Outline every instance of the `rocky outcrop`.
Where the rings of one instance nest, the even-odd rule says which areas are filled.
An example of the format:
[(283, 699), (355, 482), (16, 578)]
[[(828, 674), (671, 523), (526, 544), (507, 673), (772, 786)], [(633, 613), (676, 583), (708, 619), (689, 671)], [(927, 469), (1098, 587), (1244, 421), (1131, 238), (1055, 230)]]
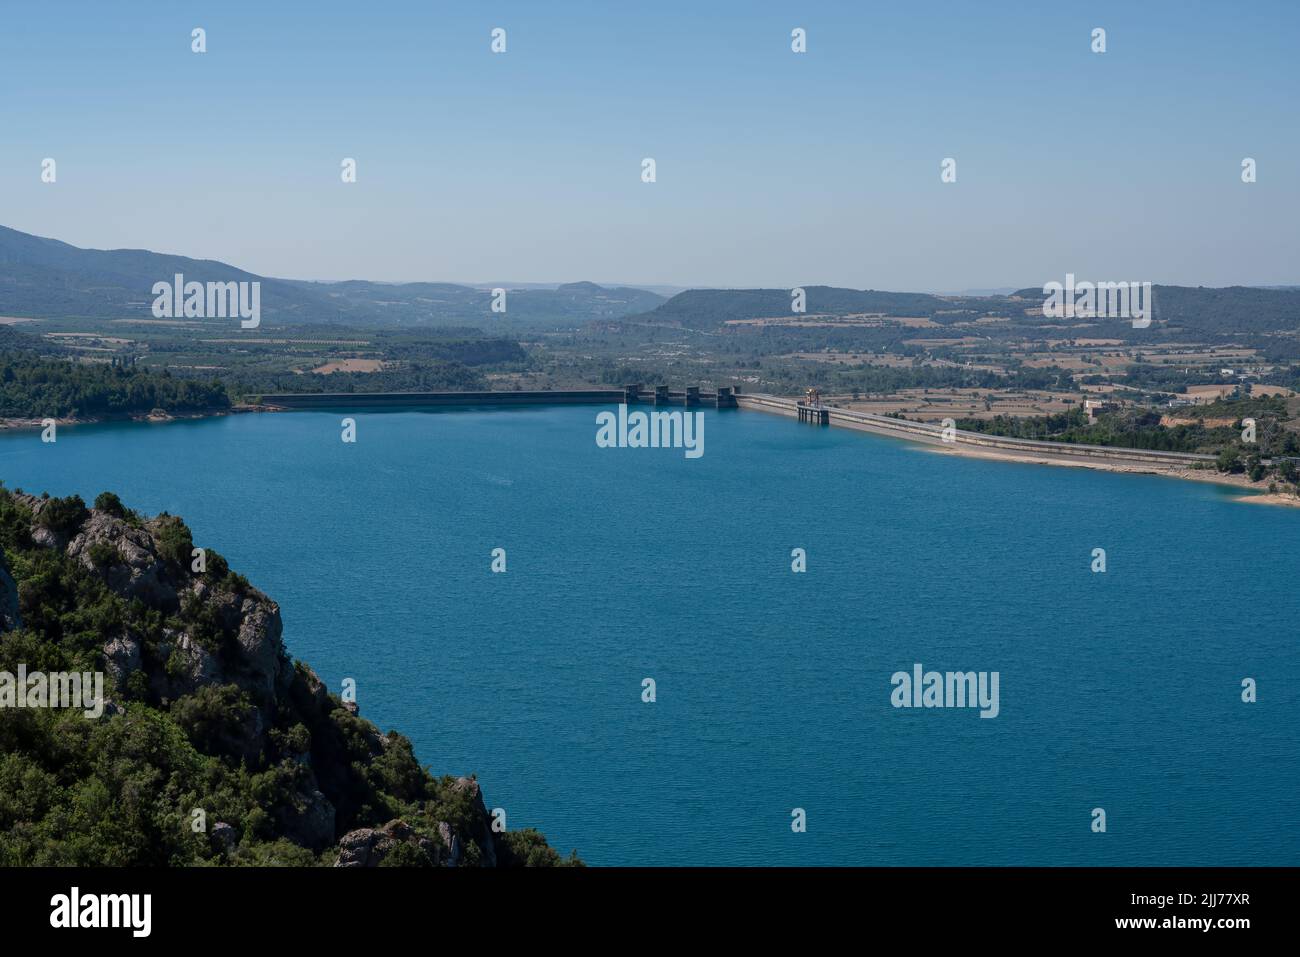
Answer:
[[(505, 835), (496, 833), (476, 779), (434, 779), (416, 760), (410, 743), (396, 732), (386, 735), (359, 715), (355, 702), (341, 702), (306, 664), (292, 661), (285, 647), (280, 606), (230, 570), (215, 552), (195, 564), (190, 531), (172, 515), (145, 520), (106, 495), (104, 508), (87, 509), (79, 499), (48, 499), (0, 490), (0, 495), (31, 512), (30, 546), (20, 537), (22, 551), (55, 550), (63, 556), (62, 575), (107, 611), (97, 618), (113, 622), (111, 631), (98, 636), (107, 695), (101, 721), (129, 720), (137, 699), (167, 716), (195, 750), (246, 782), (255, 799), (241, 804), (223, 799), (225, 820), (213, 824), (203, 859), (238, 863), (258, 857), (256, 848), (287, 841), (341, 867), (498, 865), (520, 863)], [(22, 627), (26, 581), (17, 584), (0, 550), (0, 632)], [(209, 781), (191, 779), (177, 790), (201, 795)], [(544, 839), (529, 831), (526, 851), (532, 861)], [(33, 620), (50, 617), (43, 604), (27, 608)], [(399, 807), (405, 816), (374, 827)]]
[[(162, 538), (169, 523), (175, 525), (176, 519), (155, 519), (147, 524), (93, 509), (64, 547), (66, 555), (89, 571), (97, 572), (114, 592), (170, 614), (200, 608), (221, 633), (234, 639), (217, 648), (204, 643), (192, 628), (166, 627), (153, 652), (165, 667), (151, 671), (151, 684), (158, 697), (173, 700), (209, 684), (236, 684), (261, 706), (268, 726), (277, 696), (285, 692), (293, 678), (292, 663), (283, 645), (279, 605), (251, 587), (241, 594), (192, 572), (187, 564), (190, 549), (183, 549), (183, 562), (168, 558)], [(114, 636), (103, 645), (107, 669), (121, 688), (129, 674), (143, 665), (138, 641), (129, 636)]]
[(88, 569), (93, 570), (108, 548), (116, 555), (103, 564), (107, 584), (117, 593), (142, 600), (148, 605), (172, 612), (178, 607), (176, 583), (165, 561), (159, 556), (157, 542), (151, 530), (145, 527), (134, 527), (125, 520), (99, 511), (92, 511), (89, 518), (66, 544), (66, 554)]
[[(339, 844), (339, 856), (334, 866), (351, 868), (377, 866), (388, 848), (387, 840), (382, 837), (378, 829), (362, 828), (350, 832), (341, 838)], [(383, 850), (378, 849), (383, 842)]]
[(439, 836), (446, 853), (446, 865), (452, 867), (459, 866), (462, 861), (462, 845), (459, 837), (451, 826), (446, 822), (438, 822), (438, 829)]
[(38, 526), (32, 530), (33, 540), (40, 546), (53, 549), (60, 549), (63, 545), (62, 537), (52, 530), (43, 526)]
[(335, 837), (336, 811), (333, 805), (320, 790), (313, 788), (308, 793), (299, 792), (295, 795), (293, 812), (286, 814), (282, 821), (284, 835), (296, 843), (318, 851), (334, 843)]
[(237, 683), (251, 691), (269, 699), (286, 691), (293, 674), (291, 663), (282, 643), (282, 624), (279, 606), (260, 595), (258, 599), (245, 598), (239, 610), (237, 641), (241, 653), (238, 657), (238, 667), (234, 678)]
[[(436, 827), (437, 841), (420, 835), (402, 821), (393, 821), (378, 829), (365, 828), (351, 831), (340, 840), (340, 848), (335, 867), (370, 867), (382, 865), (392, 854), (403, 850), (409, 858), (413, 849), (418, 852), (417, 860), (423, 860), (433, 866), (458, 867), (466, 863), (466, 848), (474, 847), (474, 863), (481, 866), (498, 867), (497, 836), (491, 831), (491, 819), (483, 800), (478, 782), (474, 778), (460, 777), (451, 785), (451, 795), (468, 801), (467, 823), (458, 826), (446, 821), (439, 821)], [(400, 849), (401, 844), (411, 845)]]
[(480, 786), (475, 778), (459, 777), (452, 788), (453, 792), (467, 795), (471, 802), (471, 819), (473, 823), (469, 837), (482, 848), (486, 858), (484, 862), (488, 867), (495, 867), (497, 863), (495, 848), (495, 836), (491, 830), (490, 817), (483, 798)]
[(109, 639), (103, 647), (106, 677), (115, 691), (119, 693), (125, 692), (128, 677), (142, 668), (142, 654), (140, 641), (132, 635), (125, 633)]
[(394, 820), (379, 828), (364, 828), (351, 831), (340, 839), (336, 867), (376, 867), (392, 859), (392, 855), (400, 849), (406, 850), (408, 859), (421, 860), (431, 866), (452, 866), (459, 861), (459, 847), (455, 850), (456, 862), (452, 861), (446, 848), (419, 834), (402, 820)]

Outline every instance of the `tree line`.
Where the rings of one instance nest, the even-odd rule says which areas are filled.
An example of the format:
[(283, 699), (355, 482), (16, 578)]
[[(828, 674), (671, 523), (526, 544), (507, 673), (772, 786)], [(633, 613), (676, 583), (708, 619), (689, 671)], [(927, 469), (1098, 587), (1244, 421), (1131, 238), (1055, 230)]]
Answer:
[(228, 408), (231, 403), (224, 384), (216, 379), (202, 380), (175, 377), (166, 371), (49, 359), (25, 352), (0, 352), (0, 416), (16, 418), (79, 418), (139, 414), (146, 414), (156, 409), (171, 413), (205, 412)]

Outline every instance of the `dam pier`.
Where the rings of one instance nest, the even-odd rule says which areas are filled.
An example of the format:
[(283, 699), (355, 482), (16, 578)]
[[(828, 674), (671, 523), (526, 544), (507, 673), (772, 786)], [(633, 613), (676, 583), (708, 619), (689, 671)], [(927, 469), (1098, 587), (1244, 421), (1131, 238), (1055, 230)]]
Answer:
[(319, 409), (382, 409), (386, 408), (500, 406), (574, 404), (627, 404), (648, 403), (655, 406), (678, 405), (689, 407), (738, 408), (732, 387), (719, 387), (714, 391), (707, 391), (698, 386), (689, 386), (678, 392), (665, 385), (646, 387), (636, 382), (617, 389), (451, 392), (316, 393), (265, 394), (258, 397), (258, 404), (286, 410)]

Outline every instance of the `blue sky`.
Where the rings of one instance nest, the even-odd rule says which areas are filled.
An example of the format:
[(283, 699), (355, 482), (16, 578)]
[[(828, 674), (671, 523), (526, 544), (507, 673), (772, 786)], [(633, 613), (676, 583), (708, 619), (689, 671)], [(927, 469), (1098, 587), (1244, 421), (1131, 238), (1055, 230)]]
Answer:
[[(1300, 3), (818, 2), (307, 2), (44, 2), (6, 5), (0, 27), (0, 224), (90, 247), (141, 247), (227, 261), (265, 275), (330, 279), (485, 281), (620, 281), (702, 286), (811, 285), (945, 291), (1083, 278), (1211, 285), (1300, 282), (1300, 71), (1293, 53)], [(358, 160), (358, 183), (340, 183), (342, 158)], [(190, 52), (191, 28), (207, 29), (208, 53)], [(489, 32), (507, 29), (508, 53), (492, 55)], [(792, 28), (808, 30), (808, 53), (790, 52)], [(1244, 156), (1258, 160), (1258, 183), (1240, 182)], [(57, 160), (58, 183), (40, 183), (42, 158)], [(957, 159), (957, 183), (939, 182), (943, 158)], [(1090, 52), (1092, 28), (1107, 29), (1107, 53)], [(658, 182), (641, 183), (641, 158), (656, 159)]]

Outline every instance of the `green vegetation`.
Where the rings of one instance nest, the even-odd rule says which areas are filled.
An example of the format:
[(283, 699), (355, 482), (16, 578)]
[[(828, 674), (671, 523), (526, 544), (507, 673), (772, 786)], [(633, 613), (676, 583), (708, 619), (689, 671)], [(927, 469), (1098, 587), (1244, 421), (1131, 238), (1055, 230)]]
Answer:
[(1075, 409), (1062, 413), (1039, 417), (1018, 417), (998, 416), (988, 419), (960, 419), (957, 424), (958, 429), (1006, 437), (1164, 451), (1199, 452), (1212, 440), (1210, 431), (1198, 426), (1182, 426), (1166, 428), (1159, 425), (1160, 415), (1151, 412), (1139, 411), (1099, 415), (1095, 424), (1089, 425), (1083, 409)]
[[(1161, 414), (1134, 408), (1098, 414), (1090, 426), (1082, 409), (1041, 417), (962, 419), (957, 422), (958, 429), (999, 436), (1127, 448), (1209, 454), (1216, 456), (1215, 466), (1221, 473), (1244, 474), (1256, 482), (1271, 478), (1285, 489), (1300, 492), (1296, 486), (1297, 468), (1291, 457), (1300, 457), (1300, 434), (1284, 400), (1272, 398), (1222, 400), (1211, 404), (1178, 410), (1179, 419), (1192, 419), (1191, 424), (1160, 425)], [(1246, 420), (1254, 420), (1254, 441), (1245, 440)], [(1228, 419), (1232, 425), (1210, 424)]]
[[(327, 691), (307, 666), (289, 661), (279, 643), (278, 609), (209, 550), (206, 571), (195, 575), (190, 568), (192, 535), (181, 519), (167, 515), (146, 522), (106, 491), (91, 514), (80, 498), (38, 498), (0, 489), (0, 672), (106, 672), (104, 715), (87, 719), (80, 708), (0, 708), (0, 866), (316, 865), (334, 863), (346, 833), (398, 823), (408, 837), (383, 857), (385, 866), (426, 866), (454, 859), (460, 864), (547, 865), (566, 863), (535, 830), (493, 835), (476, 783), (434, 775), (417, 763), (409, 740), (394, 731), (384, 735)], [(117, 547), (124, 537), (145, 560), (128, 566)], [(91, 561), (78, 561), (77, 547), (61, 547), (75, 534)], [(204, 828), (193, 828), (196, 808), (205, 816)], [(457, 858), (443, 835), (455, 835)]]
[(243, 370), (231, 376), (231, 389), (241, 396), (252, 396), (275, 393), (326, 392), (448, 391), (476, 391), (488, 388), (487, 382), (480, 373), (458, 362), (426, 361), (405, 363), (398, 367), (374, 372), (334, 372), (327, 375), (305, 375), (288, 372), (260, 373)]
[(200, 413), (228, 408), (230, 403), (224, 384), (214, 380), (201, 381), (174, 377), (167, 371), (152, 372), (134, 368), (46, 359), (26, 352), (0, 352), (0, 417), (29, 418), (95, 418), (149, 413), (156, 409), (171, 413)]

